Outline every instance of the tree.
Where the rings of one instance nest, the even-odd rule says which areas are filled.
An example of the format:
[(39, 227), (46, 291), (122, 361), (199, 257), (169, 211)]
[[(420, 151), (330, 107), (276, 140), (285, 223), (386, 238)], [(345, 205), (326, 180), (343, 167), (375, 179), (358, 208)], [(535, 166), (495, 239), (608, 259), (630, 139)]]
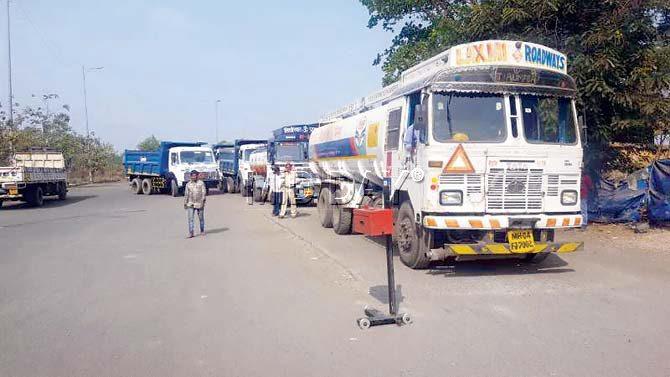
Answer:
[(396, 34), (389, 48), (377, 55), (374, 64), (382, 64), (385, 84), (395, 81), (403, 70), (455, 44), (488, 39), (502, 39), (521, 40), (547, 45), (567, 54), (569, 73), (577, 81), (579, 110), (589, 127), (589, 138), (598, 144), (613, 141), (651, 143), (654, 134), (670, 130), (670, 101), (663, 91), (670, 88), (670, 3), (666, 0), (463, 0), (360, 0), (370, 13), (368, 28), (380, 27)]
[(154, 151), (158, 149), (160, 145), (160, 141), (153, 135), (150, 135), (152, 136), (146, 138), (137, 145), (137, 148), (142, 151)]

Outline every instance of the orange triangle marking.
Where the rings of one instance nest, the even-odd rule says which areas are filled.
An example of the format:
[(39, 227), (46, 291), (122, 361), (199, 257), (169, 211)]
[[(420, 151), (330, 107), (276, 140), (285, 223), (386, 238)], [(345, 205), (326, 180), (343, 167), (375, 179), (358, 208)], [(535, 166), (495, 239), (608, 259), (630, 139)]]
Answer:
[(445, 173), (474, 173), (475, 171), (473, 166), (461, 143), (459, 145), (447, 164), (446, 165), (443, 171)]

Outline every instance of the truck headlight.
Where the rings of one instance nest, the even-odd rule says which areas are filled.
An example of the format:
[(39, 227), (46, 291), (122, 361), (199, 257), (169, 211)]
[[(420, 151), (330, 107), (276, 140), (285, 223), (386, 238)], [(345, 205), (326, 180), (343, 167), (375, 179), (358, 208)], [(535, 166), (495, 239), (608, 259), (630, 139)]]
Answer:
[(578, 195), (577, 191), (573, 190), (566, 190), (561, 192), (561, 204), (565, 206), (572, 206), (577, 204), (578, 196)]
[(462, 191), (440, 191), (440, 204), (447, 206), (453, 206), (462, 205), (463, 197)]

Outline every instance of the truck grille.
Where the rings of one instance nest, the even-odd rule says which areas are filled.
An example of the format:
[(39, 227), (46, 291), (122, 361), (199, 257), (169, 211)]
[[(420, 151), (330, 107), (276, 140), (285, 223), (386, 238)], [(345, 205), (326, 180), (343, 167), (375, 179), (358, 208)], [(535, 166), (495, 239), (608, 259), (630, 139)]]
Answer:
[(487, 209), (494, 211), (531, 212), (541, 212), (543, 203), (543, 195), (542, 191), (543, 169), (514, 169), (492, 168), (489, 172), (487, 179)]
[(451, 188), (460, 188), (465, 185), (465, 192), (468, 194), (479, 194), (483, 192), (483, 180), (482, 175), (476, 174), (443, 174), (439, 176), (439, 184), (444, 185), (451, 186)]

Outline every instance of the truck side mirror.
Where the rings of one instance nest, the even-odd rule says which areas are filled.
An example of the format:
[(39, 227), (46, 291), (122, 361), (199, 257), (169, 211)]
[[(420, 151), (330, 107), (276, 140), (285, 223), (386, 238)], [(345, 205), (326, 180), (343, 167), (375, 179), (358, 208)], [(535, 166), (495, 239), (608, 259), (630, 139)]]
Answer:
[(414, 130), (423, 133), (427, 130), (427, 106), (424, 104), (417, 104), (415, 107), (413, 126), (414, 124)]

